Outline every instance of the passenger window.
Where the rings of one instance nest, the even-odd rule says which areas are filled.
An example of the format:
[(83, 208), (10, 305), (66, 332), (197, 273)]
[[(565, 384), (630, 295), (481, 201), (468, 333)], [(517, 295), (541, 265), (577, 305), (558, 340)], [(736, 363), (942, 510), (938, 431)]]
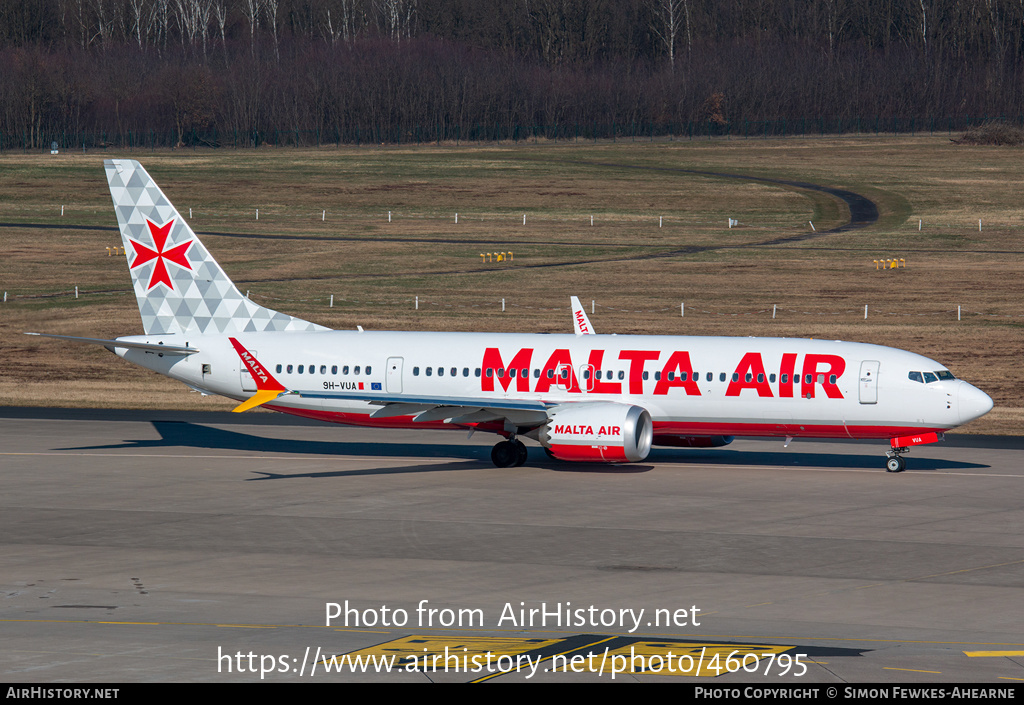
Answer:
[(714, 376), (712, 372), (708, 372), (707, 374), (706, 372), (706, 381), (711, 382), (712, 382)]
[(837, 376), (833, 374), (834, 375), (830, 375), (829, 380), (830, 384), (836, 384), (837, 380)]
[(365, 370), (365, 374), (368, 375), (370, 375), (372, 370), (371, 366), (366, 366)]
[(321, 365), (320, 368), (320, 374), (326, 374), (327, 367), (325, 366), (327, 365)]
[[(584, 369), (583, 373), (583, 377), (586, 381), (590, 379), (590, 369)], [(599, 380), (600, 371), (597, 371), (598, 378)]]
[(749, 383), (750, 382), (752, 381), (752, 373), (746, 373), (745, 376), (745, 382)]
[(781, 377), (781, 383), (784, 384), (788, 384), (789, 382), (789, 375), (787, 374), (782, 374)]
[(432, 369), (431, 367), (427, 367), (426, 369), (425, 367), (425, 372), (426, 376), (432, 376)]
[(450, 370), (450, 376), (454, 377), (457, 376), (457, 368), (453, 367)]
[(539, 368), (535, 368), (533, 372), (533, 376), (536, 380), (540, 378), (540, 370)]
[(331, 374), (336, 376), (338, 373), (338, 366), (334, 364), (331, 368)]
[(668, 371), (667, 376), (668, 381), (673, 381), (675, 378), (675, 373), (673, 372), (669, 372)]
[(486, 371), (486, 377), (491, 378), (494, 376), (494, 369), (492, 368), (487, 368)]
[(739, 377), (738, 373), (733, 373), (732, 378), (732, 380), (734, 383), (739, 381)]
[(601, 370), (597, 370), (595, 374), (595, 378), (598, 380), (601, 380), (602, 378), (602, 372)]
[(293, 372), (293, 365), (289, 364), (286, 368), (287, 373), (290, 374)]
[(300, 374), (304, 373), (304, 365), (298, 365), (297, 372)]
[(660, 381), (661, 379), (661, 373), (660, 371), (656, 371), (654, 377), (656, 381)]
[(804, 382), (809, 385), (812, 384), (813, 377), (811, 374), (807, 374), (806, 373)]
[(764, 382), (764, 375), (763, 373), (759, 373), (757, 379), (757, 381), (759, 384)]
[(646, 382), (649, 378), (649, 372), (645, 370), (642, 374), (642, 379)]
[(468, 378), (470, 373), (469, 372), (469, 368), (463, 368), (463, 377), (467, 377)]
[(475, 377), (479, 378), (481, 375), (481, 368), (475, 368), (475, 373), (474, 371)]
[(775, 383), (776, 379), (776, 375), (773, 373), (772, 372), (769, 376), (769, 382), (771, 383)]
[(505, 373), (505, 369), (503, 368), (498, 368), (497, 370), (497, 374), (498, 378), (504, 378)]
[(726, 380), (726, 373), (720, 373), (719, 379), (720, 377), (720, 382), (725, 382)]
[(620, 381), (624, 379), (624, 371), (620, 370), (618, 373), (618, 378)]
[(548, 379), (553, 379), (554, 375), (554, 370), (552, 369), (547, 369), (546, 371), (546, 375)]
[(414, 366), (412, 372), (413, 376), (419, 376), (419, 368), (418, 366)]
[(438, 376), (444, 376), (444, 369), (443, 367), (439, 367), (437, 372)]
[(825, 382), (825, 378), (824, 374), (818, 374), (817, 377), (817, 383), (820, 384), (824, 384)]
[(347, 376), (349, 373), (349, 367), (350, 366), (346, 365), (342, 367), (342, 375)]
[(281, 373), (282, 371), (282, 366), (283, 365), (280, 364), (276, 365), (276, 371), (277, 373)]

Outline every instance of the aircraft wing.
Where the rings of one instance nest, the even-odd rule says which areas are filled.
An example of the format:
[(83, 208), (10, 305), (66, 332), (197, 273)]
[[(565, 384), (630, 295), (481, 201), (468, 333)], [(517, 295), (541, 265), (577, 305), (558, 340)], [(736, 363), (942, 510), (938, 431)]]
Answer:
[(382, 407), (371, 414), (370, 419), (412, 415), (417, 422), (447, 420), (451, 423), (479, 423), (492, 420), (505, 419), (520, 425), (540, 424), (547, 420), (549, 408), (554, 405), (538, 401), (491, 399), (467, 397), (423, 397), (360, 392), (334, 392), (317, 390), (290, 392), (304, 398), (337, 399), (349, 399), (378, 404)]

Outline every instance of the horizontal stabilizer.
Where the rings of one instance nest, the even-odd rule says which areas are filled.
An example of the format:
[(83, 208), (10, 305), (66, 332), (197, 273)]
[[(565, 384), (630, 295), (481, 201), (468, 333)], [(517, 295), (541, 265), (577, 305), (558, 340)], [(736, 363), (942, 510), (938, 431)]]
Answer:
[(168, 345), (161, 343), (143, 343), (120, 340), (100, 339), (31, 332), (25, 332), (26, 335), (40, 336), (77, 342), (102, 345), (111, 350), (115, 348), (130, 349), (135, 349), (172, 355), (189, 355), (200, 352), (195, 348), (182, 346)]

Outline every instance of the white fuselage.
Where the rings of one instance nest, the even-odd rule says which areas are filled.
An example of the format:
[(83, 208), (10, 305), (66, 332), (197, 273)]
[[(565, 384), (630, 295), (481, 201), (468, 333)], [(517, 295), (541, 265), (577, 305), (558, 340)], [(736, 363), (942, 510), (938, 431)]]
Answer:
[[(836, 341), (773, 338), (319, 331), (239, 333), (235, 336), (285, 388), (306, 395), (285, 395), (266, 406), (276, 410), (341, 423), (381, 426), (452, 426), (439, 419), (415, 422), (412, 414), (370, 418), (383, 404), (411, 399), (473, 399), (483, 406), (501, 400), (536, 401), (550, 405), (584, 402), (610, 402), (646, 408), (653, 421), (655, 442), (671, 442), (671, 437), (756, 435), (867, 438), (889, 438), (912, 433), (947, 430), (981, 416), (993, 406), (990, 398), (971, 384), (952, 378), (942, 365), (921, 355), (882, 346)], [(201, 352), (188, 356), (164, 356), (139, 350), (116, 349), (120, 356), (202, 390), (242, 400), (256, 389), (226, 335), (153, 335), (127, 337), (123, 340), (189, 345)], [(374, 396), (376, 402), (343, 398), (346, 393)]]

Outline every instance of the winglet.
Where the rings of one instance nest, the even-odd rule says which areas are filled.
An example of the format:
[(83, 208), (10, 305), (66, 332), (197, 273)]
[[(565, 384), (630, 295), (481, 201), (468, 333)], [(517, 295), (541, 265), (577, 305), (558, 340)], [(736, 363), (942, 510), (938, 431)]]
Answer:
[(588, 334), (594, 334), (595, 332), (577, 296), (571, 296), (574, 327), (574, 331), (577, 336)]
[(242, 361), (248, 369), (257, 387), (257, 393), (231, 411), (240, 413), (276, 399), (288, 390), (276, 380), (266, 368), (262, 366), (252, 354), (234, 338), (230, 336), (229, 340)]

